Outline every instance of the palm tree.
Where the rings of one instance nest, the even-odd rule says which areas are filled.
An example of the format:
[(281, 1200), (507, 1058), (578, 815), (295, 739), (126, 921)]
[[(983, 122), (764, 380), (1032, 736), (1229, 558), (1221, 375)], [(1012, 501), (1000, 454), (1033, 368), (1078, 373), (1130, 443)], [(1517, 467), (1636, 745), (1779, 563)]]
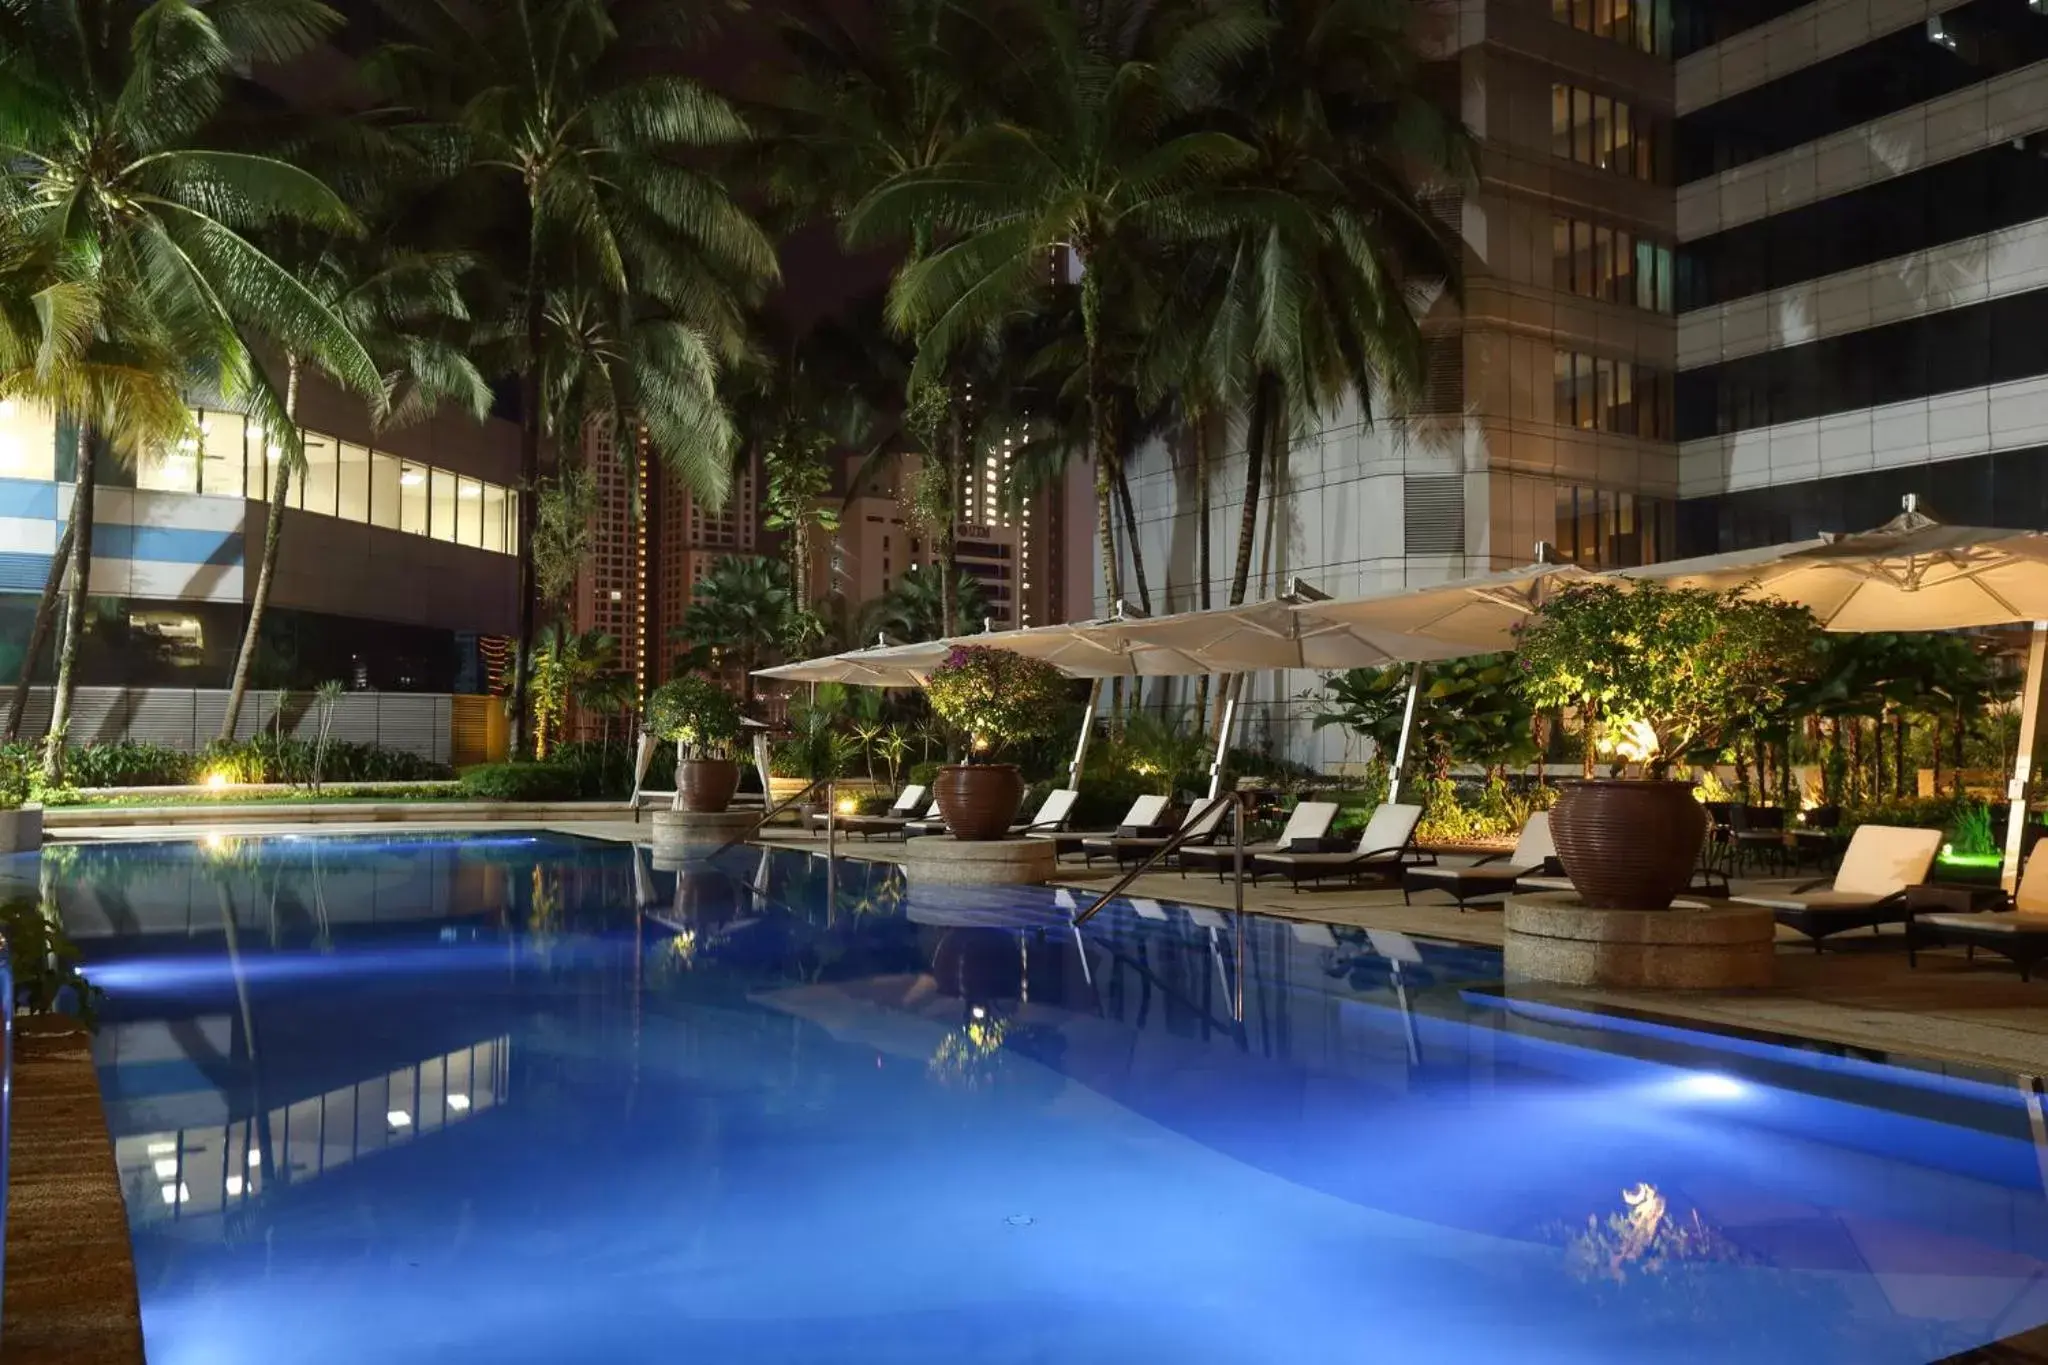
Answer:
[(1228, 125), (1254, 153), (1233, 193), (1240, 205), (1235, 230), (1213, 255), (1207, 282), (1176, 297), (1208, 301), (1206, 320), (1164, 328), (1168, 335), (1199, 335), (1208, 351), (1194, 361), (1210, 389), (1246, 395), (1247, 467), (1230, 603), (1240, 604), (1247, 593), (1263, 480), (1283, 473), (1289, 432), (1354, 394), (1369, 417), (1381, 395), (1407, 396), (1419, 389), (1423, 367), (1419, 296), (1458, 280), (1457, 246), (1425, 207), (1427, 189), (1461, 185), (1472, 173), (1470, 137), (1424, 93), (1410, 7), (1377, 0), (1256, 0), (1263, 22), (1261, 43), (1223, 68), (1216, 97)]
[(990, 115), (969, 127), (935, 164), (902, 170), (870, 193), (849, 217), (848, 234), (857, 243), (925, 232), (943, 241), (899, 271), (890, 300), (891, 322), (919, 339), (918, 377), (933, 378), (958, 351), (997, 328), (1020, 303), (1044, 293), (1050, 266), (1069, 260), (1078, 271), (1084, 369), (1106, 587), (1113, 601), (1123, 595), (1111, 513), (1117, 466), (1116, 409), (1104, 300), (1121, 292), (1165, 250), (1222, 234), (1230, 224), (1229, 203), (1219, 193), (1229, 176), (1252, 160), (1252, 148), (1230, 132), (1188, 125), (1187, 95), (1257, 35), (1233, 7), (1167, 24), (1142, 0), (1111, 0), (1082, 8), (1057, 0), (1012, 0), (986, 6), (985, 26), (1002, 35), (1012, 61), (1007, 80), (993, 79)]
[[(240, 404), (298, 458), (299, 438), (287, 422), (282, 399), (250, 352), (254, 336), (312, 358), (365, 396), (382, 392), (374, 364), (332, 310), (243, 234), (253, 228), (287, 222), (335, 232), (354, 229), (351, 212), (320, 179), (281, 159), (206, 146), (202, 140), (240, 70), (298, 55), (332, 31), (339, 18), (314, 0), (200, 6), (185, 0), (48, 0), (0, 6), (0, 153), (7, 165), (0, 237), (40, 242), (52, 260), (103, 281), (101, 299), (125, 296), (132, 318), (148, 314), (127, 333), (177, 340), (186, 379)], [(70, 591), (45, 769), (52, 781), (60, 778), (90, 566), (97, 443), (91, 422), (80, 425), (67, 576)]]
[(923, 571), (912, 565), (886, 594), (867, 603), (862, 614), (862, 636), (869, 640), (884, 634), (899, 643), (920, 642), (980, 632), (989, 606), (978, 580), (968, 574), (957, 574), (953, 587), (955, 614), (948, 623), (940, 580), (943, 570), (934, 564)]
[(741, 669), (744, 699), (750, 706), (756, 693), (753, 672), (765, 653), (785, 645), (797, 610), (786, 563), (765, 557), (731, 556), (719, 560), (696, 585), (691, 603), (674, 635), (691, 646), (692, 657), (716, 668), (735, 660)]
[(529, 672), (534, 699), (536, 757), (545, 758), (553, 740), (565, 722), (570, 708), (597, 680), (613, 672), (617, 658), (617, 640), (600, 630), (574, 632), (556, 621), (539, 632)]
[[(492, 397), (487, 380), (444, 328), (468, 320), (461, 284), (474, 262), (462, 253), (423, 253), (400, 248), (381, 232), (367, 240), (291, 235), (276, 254), (352, 331), (384, 374), (389, 402), (381, 425), (389, 430), (429, 416), (444, 402), (454, 402), (480, 421), (489, 413)], [(243, 639), (231, 680), (219, 739), (234, 739), (272, 588), (290, 483), (304, 461), (284, 458), (281, 450), (270, 490), (262, 555)], [(286, 351), (285, 412), (295, 422), (304, 361), (299, 352)]]
[[(745, 351), (745, 305), (777, 272), (773, 245), (715, 177), (686, 157), (743, 141), (748, 131), (732, 107), (688, 78), (654, 72), (687, 45), (686, 7), (649, 0), (504, 0), (482, 7), (443, 0), (377, 0), (409, 40), (382, 50), (368, 65), (368, 75), (426, 124), (415, 134), (460, 156), (463, 168), (421, 216), (470, 218), (502, 262), (506, 372), (517, 375), (521, 426), (520, 642), (532, 642), (536, 607), (530, 547), (544, 436), (561, 448), (581, 444), (584, 419), (603, 411), (631, 453), (645, 443), (695, 495), (715, 506), (730, 486), (732, 435), (706, 376)], [(530, 702), (523, 676), (514, 684), (514, 744), (524, 744)], [(562, 348), (566, 336), (589, 344)]]
[[(139, 308), (133, 294), (108, 290), (105, 278), (50, 270), (32, 244), (0, 240), (0, 399), (31, 402), (51, 409), (62, 427), (71, 428), (78, 445), (98, 441), (126, 460), (186, 436), (194, 422), (184, 400), (185, 354), (204, 339), (167, 334), (162, 321)], [(61, 534), (25, 650), (21, 674), (9, 708), (6, 735), (10, 743), (18, 733), (33, 670), (52, 625), (79, 523), (74, 515)], [(74, 446), (74, 461), (90, 460), (93, 452)]]
[[(977, 67), (976, 30), (953, 0), (883, 0), (855, 26), (824, 10), (782, 26), (783, 48), (789, 67), (774, 100), (759, 111), (769, 157), (766, 186), (772, 198), (801, 221), (843, 220), (878, 186), (902, 174), (932, 171), (941, 164), (975, 117), (969, 86)], [(950, 598), (960, 471), (968, 440), (970, 383), (949, 356), (918, 382), (911, 382), (911, 360), (885, 332), (877, 306), (872, 337), (860, 352), (871, 359), (866, 379), (890, 386), (885, 395), (857, 382), (878, 411), (889, 407), (904, 420), (885, 423), (872, 444), (871, 461), (916, 456), (920, 471), (915, 509), (935, 560), (949, 569), (940, 579)], [(906, 242), (913, 259), (930, 254), (937, 224), (920, 220), (910, 225)], [(866, 463), (854, 486), (867, 478)]]

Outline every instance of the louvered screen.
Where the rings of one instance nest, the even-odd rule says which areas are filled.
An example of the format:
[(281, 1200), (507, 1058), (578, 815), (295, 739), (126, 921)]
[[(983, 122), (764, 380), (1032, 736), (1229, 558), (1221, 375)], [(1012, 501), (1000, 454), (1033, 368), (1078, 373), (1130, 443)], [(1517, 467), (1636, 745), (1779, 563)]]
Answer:
[[(106, 743), (125, 739), (163, 744), (188, 751), (197, 751), (216, 738), (225, 715), (226, 690), (82, 688), (76, 690), (68, 737), (71, 744)], [(414, 753), (437, 762), (450, 763), (455, 699), (445, 694), (344, 693), (336, 705), (329, 737)], [(279, 692), (251, 690), (245, 697), (235, 731), (241, 739), (278, 728)], [(318, 725), (312, 692), (284, 693), (282, 727), (285, 734), (311, 739)], [(20, 733), (38, 738), (49, 728), (52, 688), (31, 688)], [(461, 698), (465, 702), (499, 704), (496, 698)]]
[(1426, 337), (1424, 341), (1424, 375), (1423, 412), (1433, 415), (1453, 415), (1462, 413), (1466, 405), (1463, 334), (1454, 332)]
[(1405, 553), (1412, 555), (1461, 555), (1465, 553), (1465, 527), (1463, 481), (1459, 475), (1425, 476), (1410, 475), (1404, 480)]

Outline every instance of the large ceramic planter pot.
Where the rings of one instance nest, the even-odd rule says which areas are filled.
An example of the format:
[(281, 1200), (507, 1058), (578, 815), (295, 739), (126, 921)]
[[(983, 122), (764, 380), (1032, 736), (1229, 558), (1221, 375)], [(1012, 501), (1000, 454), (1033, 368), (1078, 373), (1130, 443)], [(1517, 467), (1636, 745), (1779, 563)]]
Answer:
[(1601, 779), (1567, 785), (1549, 821), (1560, 861), (1586, 906), (1599, 909), (1659, 910), (1667, 908), (1692, 877), (1707, 827), (1706, 813), (1686, 782)]
[(965, 841), (987, 841), (1005, 838), (1016, 817), (1027, 789), (1018, 767), (1006, 763), (941, 766), (934, 785), (934, 796), (953, 838)]
[(693, 759), (680, 762), (677, 769), (677, 800), (680, 810), (696, 813), (718, 813), (726, 810), (736, 791), (739, 779), (739, 767), (735, 761), (726, 759)]

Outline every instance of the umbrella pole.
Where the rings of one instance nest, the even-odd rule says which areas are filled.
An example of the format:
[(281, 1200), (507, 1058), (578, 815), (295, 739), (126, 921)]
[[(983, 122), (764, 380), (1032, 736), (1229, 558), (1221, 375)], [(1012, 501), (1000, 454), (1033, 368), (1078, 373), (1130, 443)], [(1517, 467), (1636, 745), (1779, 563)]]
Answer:
[(2021, 697), (2021, 720), (2012, 778), (2008, 786), (2009, 810), (2001, 878), (2002, 886), (2008, 894), (2015, 892), (2018, 885), (2024, 828), (2027, 814), (2025, 791), (2031, 772), (2037, 736), (2044, 674), (2044, 664), (2048, 664), (2048, 621), (2035, 621), (2029, 640), (2027, 669)]
[(1210, 769), (1210, 779), (1207, 798), (1213, 802), (1219, 794), (1228, 753), (1234, 734), (1242, 683), (1241, 675), (1235, 686), (1231, 687), (1226, 696), (1225, 707), (1213, 760)]
[(1080, 730), (1074, 755), (1070, 765), (1070, 789), (1079, 791), (1081, 777), (1097, 714), (1103, 682), (1098, 678), (1092, 683)]
[(1391, 770), (1387, 800), (1390, 805), (1398, 801), (1410, 744), (1424, 668), (1423, 662), (1417, 661), (1412, 666), (1401, 726)]
[(631, 802), (635, 823), (638, 821), (641, 790), (650, 761), (654, 744), (653, 737), (643, 728), (637, 738), (633, 784)]

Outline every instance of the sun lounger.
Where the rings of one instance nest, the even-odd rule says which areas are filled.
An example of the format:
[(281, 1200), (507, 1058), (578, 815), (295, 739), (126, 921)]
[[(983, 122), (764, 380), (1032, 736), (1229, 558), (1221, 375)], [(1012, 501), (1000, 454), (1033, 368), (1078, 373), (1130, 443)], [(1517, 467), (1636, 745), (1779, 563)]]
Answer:
[(1854, 832), (1835, 877), (1801, 884), (1788, 892), (1733, 896), (1735, 903), (1769, 907), (1776, 912), (1777, 921), (1809, 937), (1818, 953), (1826, 936), (1858, 928), (1909, 922), (1914, 914), (1906, 902), (1905, 888), (1925, 882), (1944, 835), (1938, 830), (1864, 824)]
[(1087, 840), (1093, 838), (1113, 837), (1121, 830), (1149, 829), (1157, 824), (1167, 807), (1167, 797), (1159, 795), (1147, 795), (1135, 799), (1117, 830), (1077, 832), (1059, 830), (1048, 832), (1035, 832), (1027, 836), (1048, 839), (1055, 843), (1056, 858), (1081, 849)]
[[(1340, 808), (1335, 802), (1300, 802), (1292, 811), (1285, 826), (1275, 841), (1245, 847), (1246, 870), (1251, 870), (1254, 859), (1261, 854), (1297, 851), (1297, 844), (1325, 839)], [(1220, 880), (1225, 880), (1234, 866), (1237, 849), (1219, 843), (1206, 846), (1183, 847), (1178, 858), (1183, 875), (1191, 868), (1213, 868)]]
[(1452, 896), (1462, 913), (1472, 902), (1502, 899), (1522, 878), (1542, 874), (1557, 858), (1547, 811), (1532, 813), (1511, 853), (1490, 855), (1471, 865), (1459, 867), (1430, 866), (1406, 868), (1403, 873), (1404, 901), (1410, 901), (1414, 892), (1427, 890), (1440, 891)]
[(1179, 830), (1172, 834), (1092, 836), (1083, 840), (1082, 849), (1089, 865), (1099, 856), (1114, 857), (1120, 866), (1129, 861), (1141, 861), (1162, 849), (1175, 838), (1184, 838), (1183, 849), (1196, 842), (1213, 842), (1225, 817), (1235, 803), (1227, 799), (1204, 799), (1191, 805)]
[(1383, 804), (1373, 812), (1354, 850), (1330, 853), (1279, 853), (1259, 855), (1254, 861), (1254, 878), (1270, 872), (1288, 877), (1298, 892), (1302, 880), (1317, 881), (1333, 876), (1354, 880), (1369, 875), (1384, 877), (1398, 876), (1405, 865), (1428, 855), (1418, 855), (1413, 849), (1414, 832), (1423, 812), (1420, 806), (1401, 804)]
[(1917, 966), (1919, 949), (1937, 946), (1963, 946), (1972, 958), (1979, 947), (2013, 961), (2023, 981), (2030, 980), (2033, 968), (2048, 958), (2048, 856), (2038, 853), (2027, 862), (2010, 912), (1980, 913), (1935, 913), (1918, 915), (1908, 923), (1906, 933), (1910, 965)]
[[(843, 815), (836, 817), (836, 826), (842, 832), (870, 837), (876, 834), (900, 834), (926, 802), (928, 791), (924, 785), (912, 784), (905, 787), (895, 800), (887, 814), (878, 816)], [(829, 818), (823, 812), (810, 816), (810, 828), (819, 831), (826, 829)], [(937, 806), (933, 803), (929, 815), (937, 815)]]

